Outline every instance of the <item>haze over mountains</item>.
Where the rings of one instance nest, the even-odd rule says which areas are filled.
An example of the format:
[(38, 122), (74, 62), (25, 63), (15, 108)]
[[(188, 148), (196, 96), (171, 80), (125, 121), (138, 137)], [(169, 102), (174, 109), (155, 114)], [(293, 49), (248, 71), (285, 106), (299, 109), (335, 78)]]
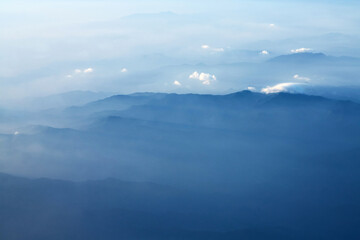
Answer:
[[(227, 62), (227, 53), (219, 53), (225, 56), (219, 59), (219, 63), (211, 64), (200, 63), (196, 64), (167, 65), (139, 72), (124, 72), (118, 82), (130, 82), (139, 86), (139, 80), (150, 82), (145, 89), (157, 89), (163, 92), (192, 93), (195, 88), (198, 93), (229, 93), (249, 88), (253, 91), (262, 92), (268, 92), (267, 88), (276, 88), (270, 92), (286, 92), (316, 95), (343, 100), (349, 100), (360, 102), (359, 87), (356, 79), (360, 78), (358, 70), (360, 66), (360, 58), (348, 57), (339, 57), (329, 56), (322, 53), (302, 52), (263, 58), (256, 52), (252, 55), (263, 59), (256, 62)], [(39, 97), (25, 97), (1, 102), (0, 106), (5, 109), (36, 110), (83, 105), (88, 102), (109, 96), (114, 95), (114, 78), (106, 88), (106, 80), (103, 86), (98, 88), (107, 91), (74, 91)], [(84, 81), (94, 73), (76, 73), (71, 81)], [(100, 69), (94, 66), (95, 71), (110, 71), (117, 68), (110, 61), (105, 70), (104, 66)], [(167, 62), (166, 56), (159, 56), (160, 61)], [(129, 92), (129, 89), (124, 88), (119, 92)], [(145, 65), (154, 60), (147, 59)], [(194, 74), (200, 74), (197, 79)], [(94, 77), (104, 80), (100, 76)], [(282, 89), (277, 89), (279, 84)], [(199, 79), (202, 73), (202, 80)]]
[[(221, 4), (215, 1), (184, 2), (176, 0), (155, 0), (151, 3), (140, 0), (130, 2), (109, 0), (105, 1), (72, 1), (52, 0), (51, 2), (32, 0), (25, 2), (18, 0), (1, 2), (1, 29), (4, 34), (0, 40), (0, 50), (3, 54), (0, 60), (0, 105), (28, 97), (40, 97), (72, 91), (116, 92), (126, 94), (137, 92), (148, 92), (207, 93), (220, 94), (243, 90), (249, 87), (263, 88), (286, 82), (305, 82), (300, 79), (311, 79), (310, 85), (349, 86), (358, 87), (358, 69), (359, 61), (354, 58), (360, 58), (359, 41), (358, 10), (359, 4), (355, 1), (317, 1), (313, 2), (273, 0), (269, 2), (259, 1), (231, 1)], [(316, 61), (310, 55), (307, 64), (284, 61), (281, 65), (266, 63), (270, 59), (294, 53), (321, 53), (338, 58), (328, 68), (329, 61)], [(216, 76), (216, 80), (207, 85), (195, 78), (188, 79), (195, 71)], [(293, 79), (296, 74), (301, 78)]]
[[(33, 180), (1, 175), (1, 220), (0, 236), (6, 239), (62, 239), (69, 236), (78, 239), (117, 239), (121, 237), (132, 239), (335, 239), (343, 238), (354, 239), (359, 238), (359, 195), (360, 179), (358, 174), (360, 154), (360, 105), (356, 103), (300, 94), (278, 93), (268, 94), (243, 91), (225, 95), (173, 94), (143, 93), (128, 95), (117, 95), (80, 106), (49, 112), (37, 112), (31, 123), (38, 121), (62, 124), (67, 128), (55, 128), (47, 126), (25, 126), (18, 128), (14, 133), (1, 135), (0, 155), (2, 172), (20, 176), (52, 178), (86, 182), (57, 181), (48, 179)], [(22, 228), (21, 232), (14, 233), (13, 228)]]
[(0, 7), (0, 240), (11, 240), (99, 240), (131, 239), (142, 240), (178, 239), (311, 240), (360, 240), (360, 30), (360, 1), (246, 0), (208, 1), (160, 0), (46, 0), (2, 0)]

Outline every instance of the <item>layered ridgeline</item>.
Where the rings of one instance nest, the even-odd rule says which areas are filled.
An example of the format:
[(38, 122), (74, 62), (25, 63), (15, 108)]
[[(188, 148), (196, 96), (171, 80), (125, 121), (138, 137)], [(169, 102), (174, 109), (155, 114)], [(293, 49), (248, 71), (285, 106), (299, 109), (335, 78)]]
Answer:
[(0, 166), (2, 172), (29, 177), (43, 177), (67, 180), (57, 181), (45, 179), (32, 180), (5, 175), (1, 176), (0, 219), (0, 237), (7, 239), (100, 239), (117, 239), (122, 237), (128, 239), (358, 239), (360, 235), (360, 174), (360, 105), (349, 101), (339, 101), (321, 97), (287, 93), (265, 94), (244, 91), (227, 95), (169, 94), (146, 93), (114, 96), (80, 106), (34, 113), (14, 114), (7, 118), (18, 125), (11, 134), (7, 133), (0, 135)]

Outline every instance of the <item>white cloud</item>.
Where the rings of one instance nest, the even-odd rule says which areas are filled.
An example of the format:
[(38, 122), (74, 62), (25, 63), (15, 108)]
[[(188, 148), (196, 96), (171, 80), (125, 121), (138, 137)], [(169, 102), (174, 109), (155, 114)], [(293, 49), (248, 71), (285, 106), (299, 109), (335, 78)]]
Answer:
[(276, 26), (276, 25), (272, 23), (273, 24), (269, 24), (270, 29), (271, 28), (275, 28)]
[(173, 85), (180, 86), (182, 85), (180, 82), (175, 80), (173, 83)]
[(264, 50), (259, 53), (262, 55), (269, 55), (269, 52), (266, 50)]
[(83, 71), (85, 73), (90, 73), (94, 72), (94, 69), (92, 68), (88, 68)]
[(202, 82), (204, 85), (210, 85), (211, 84), (210, 80), (206, 80)]
[(202, 49), (214, 52), (223, 52), (226, 50), (223, 48), (214, 48), (208, 45), (202, 45), (201, 47)]
[(293, 49), (292, 48), (291, 53), (301, 53), (310, 52), (313, 50), (309, 48), (300, 48), (298, 49)]
[(288, 82), (290, 83), (283, 83), (272, 86), (268, 86), (268, 87), (262, 89), (261, 92), (267, 94), (283, 92), (303, 92), (302, 86), (303, 88), (304, 84), (300, 83), (294, 83)]
[(65, 76), (68, 78), (72, 78), (73, 76), (69, 74), (70, 75)]
[(14, 135), (19, 135), (21, 133), (17, 131), (16, 132), (15, 130)]
[(199, 73), (196, 71), (190, 75), (189, 78), (192, 79), (196, 79), (202, 82), (202, 84), (206, 85), (210, 85), (213, 81), (216, 81), (216, 76), (209, 73)]
[(190, 75), (189, 78), (192, 79), (198, 79), (200, 74), (196, 71)]
[(123, 68), (122, 67), (121, 72), (124, 73), (128, 72), (127, 68)]
[(311, 79), (307, 77), (305, 77), (301, 76), (297, 74), (293, 76), (294, 79), (308, 82), (312, 80)]
[(253, 92), (254, 91), (256, 91), (256, 88), (254, 87), (249, 87), (246, 89)]
[[(74, 72), (76, 74), (86, 73), (90, 73), (94, 72), (94, 69), (92, 68), (88, 68), (83, 70), (79, 69), (75, 69)], [(70, 76), (72, 77), (72, 75), (67, 75), (67, 77), (71, 77)]]

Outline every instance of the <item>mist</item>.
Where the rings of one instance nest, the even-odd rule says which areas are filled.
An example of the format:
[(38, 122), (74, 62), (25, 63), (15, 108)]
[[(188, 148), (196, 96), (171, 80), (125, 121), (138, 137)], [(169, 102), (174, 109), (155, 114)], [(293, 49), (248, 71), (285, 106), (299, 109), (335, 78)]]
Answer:
[[(276, 56), (290, 54), (299, 49), (324, 53), (330, 56), (344, 56), (359, 57), (359, 18), (357, 13), (358, 5), (355, 1), (338, 2), (262, 1), (230, 1), (220, 4), (215, 1), (198, 1), (191, 3), (179, 1), (134, 1), (130, 3), (123, 1), (54, 1), (2, 1), (1, 6), (1, 39), (0, 77), (2, 106), (11, 100), (43, 96), (77, 90), (127, 93), (151, 91), (156, 92), (183, 92), (224, 93), (224, 91), (245, 89), (254, 82), (248, 79), (253, 77), (253, 72), (247, 72), (248, 65), (239, 68), (240, 73), (231, 71), (232, 75), (222, 73), (228, 69), (223, 64), (263, 62)], [(212, 88), (193, 83), (182, 84), (182, 87), (173, 87), (174, 80), (183, 83), (194, 71), (202, 71), (200, 65), (210, 65), (207, 73), (213, 74), (214, 65), (218, 66), (221, 75), (218, 79), (218, 86)], [(262, 75), (255, 80), (266, 87), (264, 82), (280, 83), (286, 79), (279, 77), (276, 71), (267, 71), (259, 67), (254, 71)], [(163, 76), (164, 72), (174, 69), (178, 70), (171, 75)], [(344, 85), (355, 85), (356, 81), (351, 78)], [(316, 78), (328, 78), (322, 72)], [(92, 72), (84, 73), (85, 69), (92, 69)], [(288, 78), (300, 72), (293, 72)], [(332, 80), (328, 85), (335, 85)], [(187, 70), (181, 68), (188, 65)], [(322, 80), (315, 84), (323, 84)], [(349, 76), (339, 76), (343, 79)]]

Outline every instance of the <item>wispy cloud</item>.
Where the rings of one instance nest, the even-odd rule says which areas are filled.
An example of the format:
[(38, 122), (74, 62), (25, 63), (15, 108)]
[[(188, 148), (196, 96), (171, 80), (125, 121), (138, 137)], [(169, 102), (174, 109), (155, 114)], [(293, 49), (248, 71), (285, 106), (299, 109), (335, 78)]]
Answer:
[(308, 82), (312, 81), (311, 80), (310, 78), (298, 75), (299, 74), (297, 74), (293, 76), (294, 79), (303, 81)]
[(66, 78), (70, 78), (68, 79), (72, 78), (77, 75), (85, 74), (89, 74), (94, 72), (94, 69), (89, 67), (90, 68), (82, 69), (84, 70), (80, 69), (75, 69), (73, 73), (74, 74), (70, 74), (66, 75)]
[[(75, 69), (74, 72), (75, 74), (79, 74), (83, 73), (87, 74), (88, 73), (93, 73), (94, 71), (94, 69), (90, 67), (88, 68), (87, 68), (83, 70), (79, 69)], [(72, 76), (70, 75), (69, 75), (67, 76)]]
[(291, 53), (301, 53), (310, 52), (313, 50), (310, 48), (301, 48), (297, 49), (293, 49), (292, 48)]
[(202, 49), (207, 50), (213, 52), (223, 52), (226, 50), (223, 48), (215, 48), (205, 44), (201, 46)]

